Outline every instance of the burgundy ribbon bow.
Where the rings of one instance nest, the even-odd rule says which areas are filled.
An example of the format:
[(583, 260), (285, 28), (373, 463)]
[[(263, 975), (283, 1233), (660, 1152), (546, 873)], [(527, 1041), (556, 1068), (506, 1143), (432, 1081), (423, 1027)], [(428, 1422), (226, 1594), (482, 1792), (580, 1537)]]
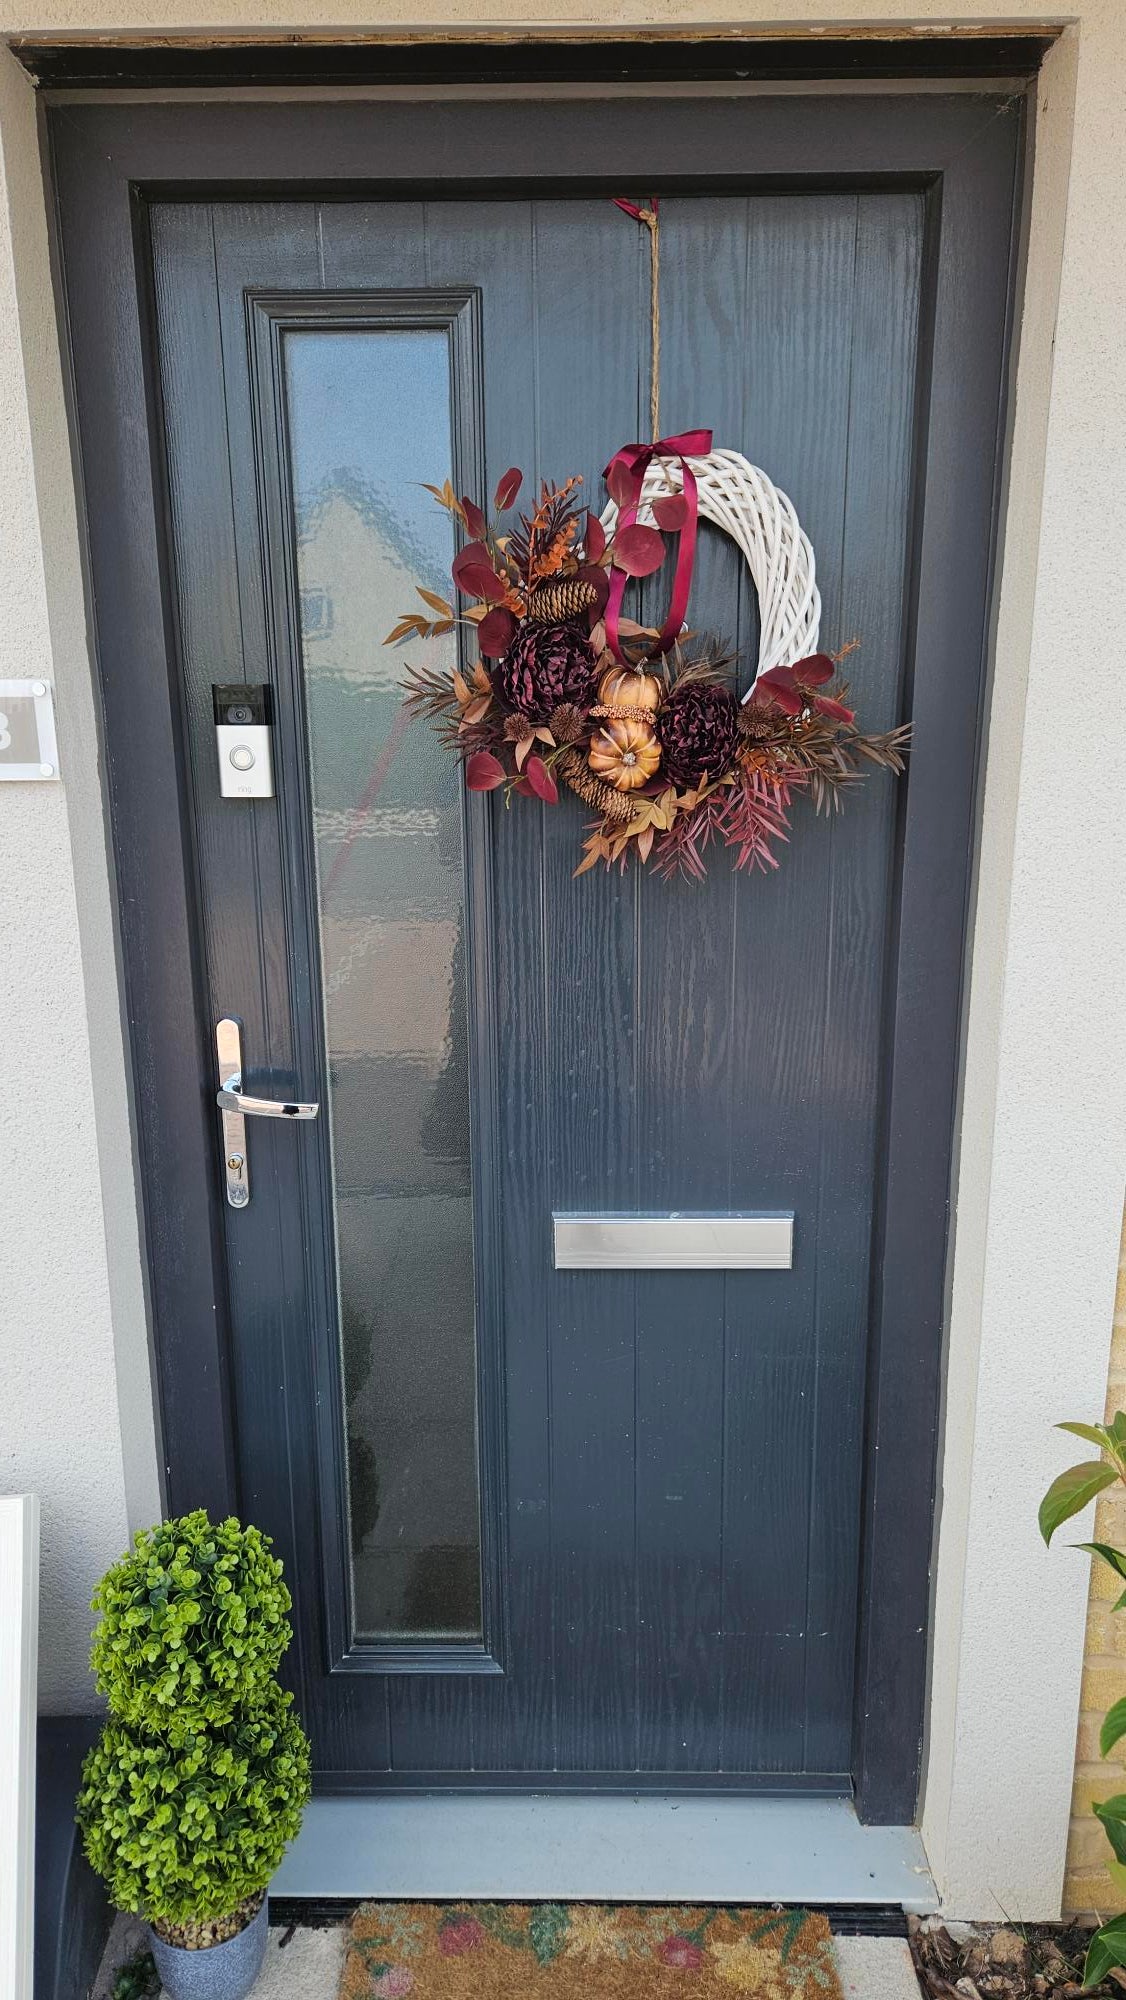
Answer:
[[(653, 659), (666, 651), (683, 626), (691, 589), (698, 525), (698, 486), (687, 457), (708, 455), (712, 448), (712, 431), (701, 429), (654, 441), (623, 446), (614, 455), (604, 473), (607, 488), (619, 506), (618, 531), (635, 523), (645, 475), (655, 458), (679, 458), (682, 466), (682, 489), (687, 511), (680, 529), (675, 575), (668, 613), (658, 637), (643, 656)], [(608, 646), (619, 664), (627, 664), (620, 644), (619, 619), (628, 574), (614, 566), (604, 617)]]

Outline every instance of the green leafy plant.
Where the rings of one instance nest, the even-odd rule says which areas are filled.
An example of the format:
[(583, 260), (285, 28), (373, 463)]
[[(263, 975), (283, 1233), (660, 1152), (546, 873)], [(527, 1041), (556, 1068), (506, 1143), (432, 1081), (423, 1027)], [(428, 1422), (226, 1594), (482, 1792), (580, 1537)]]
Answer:
[(159, 2000), (161, 1982), (151, 1952), (145, 1951), (137, 1954), (118, 1969), (110, 2000)]
[(94, 1593), (93, 1608), (102, 1614), (93, 1638), (90, 1666), (114, 1716), (133, 1727), (186, 1738), (203, 1726), (223, 1726), (267, 1693), (292, 1633), (287, 1617), (292, 1602), (268, 1536), (231, 1518), (213, 1526), (204, 1511), (199, 1510), (137, 1534), (132, 1550), (110, 1568)]
[[(1039, 1506), (1039, 1526), (1047, 1545), (1058, 1528), (1119, 1480), (1126, 1486), (1126, 1413), (1118, 1411), (1108, 1426), (1069, 1422), (1058, 1427), (1096, 1446), (1101, 1456), (1072, 1466), (1052, 1483)], [(1098, 1985), (1114, 1967), (1126, 1967), (1126, 1912), (1104, 1923), (1093, 1935), (1084, 1965), (1084, 1984), (1087, 1989)], [(1094, 1804), (1092, 1809), (1103, 1825), (1115, 1857), (1109, 1868), (1119, 1886), (1126, 1886), (1126, 1792)], [(1126, 1734), (1126, 1696), (1115, 1702), (1105, 1716), (1100, 1733), (1100, 1752), (1106, 1758)], [(1126, 1553), (1109, 1543), (1093, 1541), (1075, 1545), (1107, 1564), (1126, 1584)], [(1111, 1607), (1115, 1612), (1126, 1608), (1126, 1587)]]
[[(110, 1568), (94, 1594), (93, 1609), (101, 1614), (93, 1639), (92, 1666), (111, 1717), (85, 1761), (76, 1810), (86, 1853), (119, 1909), (142, 1914), (165, 1941), (197, 1950), (232, 1937), (252, 1919), (310, 1798), (310, 1747), (275, 1672), (292, 1634), (287, 1615), (292, 1603), (268, 1537), (232, 1518), (215, 1525), (201, 1509), (136, 1535), (133, 1549)], [(120, 2000), (148, 1990), (135, 1982)]]
[(221, 1918), (266, 1888), (299, 1824), (310, 1793), (310, 1754), (307, 1739), (291, 1709), (292, 1697), (277, 1687), (256, 1707), (222, 1727), (179, 1733), (177, 1742), (109, 1723), (85, 1761), (77, 1811), (87, 1857), (106, 1882), (113, 1904), (158, 1924)]

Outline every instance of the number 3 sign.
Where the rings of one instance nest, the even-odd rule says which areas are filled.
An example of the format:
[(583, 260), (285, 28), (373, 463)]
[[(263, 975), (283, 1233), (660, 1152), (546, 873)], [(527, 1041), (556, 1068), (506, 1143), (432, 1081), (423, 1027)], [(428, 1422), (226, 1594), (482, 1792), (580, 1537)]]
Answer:
[(51, 691), (46, 681), (26, 679), (0, 679), (0, 781), (33, 781), (54, 780), (59, 777), (58, 753)]

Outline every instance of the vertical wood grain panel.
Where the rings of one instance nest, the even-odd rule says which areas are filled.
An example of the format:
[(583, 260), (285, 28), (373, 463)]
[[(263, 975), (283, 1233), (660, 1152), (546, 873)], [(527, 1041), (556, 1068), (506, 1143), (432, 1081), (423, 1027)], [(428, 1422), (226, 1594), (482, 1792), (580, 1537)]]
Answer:
[[(778, 873), (739, 880), (734, 968), (732, 1206), (794, 1208), (794, 1265), (790, 1274), (730, 1274), (725, 1469), (725, 1769), (803, 1769), (807, 1559), (816, 1366), (818, 1171), (822, 1108), (831, 832), (800, 803)], [(756, 196), (749, 203), (742, 449), (789, 493), (819, 555), (824, 603), (822, 640), (837, 644), (837, 568), (845, 485), (846, 433), (857, 200), (849, 195)], [(834, 1768), (847, 1766), (847, 1744)]]
[[(726, 1274), (700, 1273), (638, 1276), (638, 1638), (641, 1686), (641, 1762), (646, 1769), (718, 1770), (722, 1752), (723, 1492)], [(640, 881), (639, 1108), (639, 1206), (644, 1210), (729, 1207), (731, 1121), (740, 1086), (732, 1066), (732, 963), (735, 944), (736, 886), (726, 856), (714, 854), (705, 883)], [(662, 432), (709, 425), (718, 447), (738, 438), (742, 419), (742, 370), (731, 365), (745, 341), (746, 203), (739, 198), (662, 203)], [(741, 617), (745, 564), (727, 537), (703, 526), (688, 622), (696, 633), (738, 646), (747, 642)], [(665, 605), (651, 600), (649, 620), (660, 622)]]
[[(850, 1688), (856, 1639), (863, 1403), (868, 1344), (871, 1242), (885, 1036), (883, 1014), (898, 787), (879, 773), (850, 802), (834, 827), (826, 998), (826, 1058), (819, 1176), (818, 1359), (810, 1497), (805, 1696), (805, 1767), (834, 1769), (851, 1734)], [(885, 730), (902, 719), (906, 619), (905, 582), (911, 533), (911, 483), (923, 211), (920, 194), (868, 194), (859, 204), (851, 346), (846, 497), (839, 565), (840, 637), (861, 641), (843, 667), (866, 727)]]
[[(552, 1448), (556, 1618), (557, 1758), (563, 1768), (629, 1770), (635, 1763), (638, 1698), (635, 1634), (635, 1277), (629, 1273), (559, 1272), (552, 1278)], [(565, 791), (559, 808), (543, 808), (548, 1072), (552, 1089), (549, 1208), (631, 1207), (636, 1197), (636, 890), (632, 879), (601, 873), (572, 880), (586, 810)], [(640, 313), (642, 265), (636, 228), (610, 203), (536, 203), (535, 216), (536, 298), (534, 324), (539, 471), (550, 478), (580, 472), (593, 506), (601, 505), (601, 471), (612, 449), (638, 435), (639, 360), (645, 332)], [(575, 282), (578, 271), (598, 274), (597, 283)]]
[[(203, 884), (201, 909), (212, 1021), (229, 1011), (243, 1018), (248, 1066), (256, 1083), (292, 1074), (289, 973), (275, 805), (266, 802), (233, 809), (217, 795), (211, 701), (214, 680), (269, 680), (260, 547), (256, 519), (245, 330), (232, 322), (229, 266), (221, 278), (218, 234), (232, 219), (227, 208), (167, 205), (153, 214), (154, 273), (169, 470), (169, 496), (177, 558), (177, 608), (197, 860)], [(315, 1563), (315, 1535), (303, 1542), (293, 1512), (290, 1453), (295, 1451), (305, 1482), (311, 1477), (311, 1439), (301, 1415), (306, 1396), (297, 1391), (297, 1434), (290, 1434), (290, 1367), (307, 1383), (308, 1356), (286, 1352), (296, 1333), (290, 1299), (305, 1288), (278, 1196), (278, 1134), (267, 1124), (252, 1128), (249, 1151), (257, 1198), (242, 1214), (225, 1209), (233, 1327), (231, 1371), (240, 1456), (239, 1505), (245, 1517), (270, 1526), (291, 1577)], [(310, 1658), (308, 1623), (301, 1620), (285, 1665), (315, 1731), (318, 1673)], [(259, 254), (267, 266), (300, 261), (301, 229), (288, 222), (279, 234), (266, 229)], [(241, 211), (244, 230), (254, 239), (264, 218)], [(315, 275), (306, 228), (304, 274)], [(246, 909), (255, 911), (256, 931), (247, 940)]]

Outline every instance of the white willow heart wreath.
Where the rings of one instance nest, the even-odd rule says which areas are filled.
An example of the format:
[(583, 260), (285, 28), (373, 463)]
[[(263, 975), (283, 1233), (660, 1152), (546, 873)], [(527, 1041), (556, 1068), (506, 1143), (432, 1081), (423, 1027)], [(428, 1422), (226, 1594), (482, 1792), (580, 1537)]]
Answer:
[[(816, 579), (814, 551), (790, 498), (738, 451), (721, 449), (687, 461), (697, 481), (699, 514), (725, 532), (741, 550), (753, 578), (760, 608), (760, 635), (756, 672), (741, 699), (747, 701), (762, 673), (817, 653), (821, 605)], [(653, 523), (652, 503), (683, 488), (683, 465), (677, 458), (663, 458), (652, 462), (645, 475), (637, 517), (645, 526)], [(619, 511), (612, 500), (600, 518), (608, 540), (612, 539)]]

